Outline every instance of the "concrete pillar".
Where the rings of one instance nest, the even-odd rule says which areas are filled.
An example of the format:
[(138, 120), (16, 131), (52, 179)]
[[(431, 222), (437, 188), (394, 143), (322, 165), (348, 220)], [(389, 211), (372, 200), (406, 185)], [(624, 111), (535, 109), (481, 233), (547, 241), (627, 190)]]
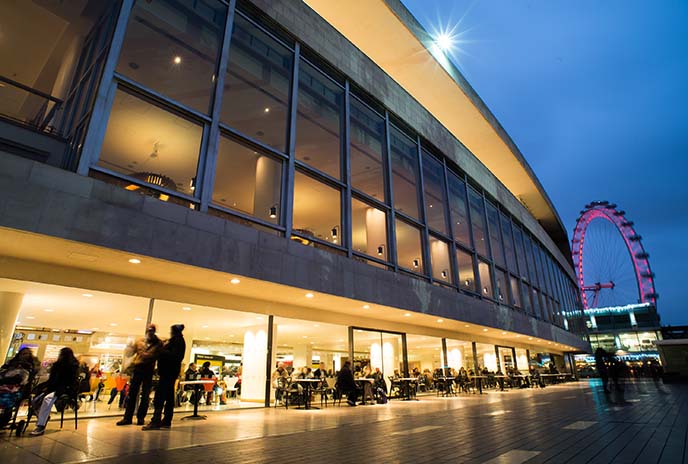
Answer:
[(0, 361), (4, 362), (6, 356), (14, 333), (16, 322), (23, 300), (24, 294), (12, 292), (0, 292)]
[(302, 345), (294, 345), (294, 354), (293, 367), (297, 372), (305, 366), (312, 367), (312, 347), (307, 341)]
[(242, 373), (241, 396), (242, 401), (259, 402), (264, 402), (265, 398), (265, 384), (266, 366), (268, 351), (268, 330), (267, 325), (261, 325), (247, 328), (244, 334), (244, 342), (242, 354)]
[(256, 162), (256, 171), (254, 201), (254, 215), (268, 221), (273, 221), (277, 220), (269, 217), (270, 210), (274, 205), (278, 219), (280, 217), (279, 204), (277, 203), (280, 196), (280, 190), (281, 186), (277, 179), (281, 177), (280, 165), (271, 159), (261, 155)]

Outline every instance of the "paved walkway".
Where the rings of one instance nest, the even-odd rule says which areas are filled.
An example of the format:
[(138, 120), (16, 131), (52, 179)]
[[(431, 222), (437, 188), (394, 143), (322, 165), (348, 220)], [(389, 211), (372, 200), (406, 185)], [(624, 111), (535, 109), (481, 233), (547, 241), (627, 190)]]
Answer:
[(188, 422), (175, 421), (171, 430), (141, 432), (139, 427), (115, 427), (113, 418), (82, 420), (76, 432), (69, 422), (61, 432), (53, 419), (45, 436), (16, 438), (0, 431), (0, 464), (97, 461), (103, 463), (268, 463), (452, 463), (528, 464), (543, 463), (688, 463), (688, 387), (675, 385), (657, 387), (651, 382), (627, 384), (625, 404), (611, 402), (602, 393), (599, 381), (582, 382), (548, 387), (543, 390), (518, 390), (449, 398), (423, 397), (417, 402), (393, 401), (386, 405), (350, 407), (331, 407), (321, 410), (266, 409), (211, 413), (206, 421)]

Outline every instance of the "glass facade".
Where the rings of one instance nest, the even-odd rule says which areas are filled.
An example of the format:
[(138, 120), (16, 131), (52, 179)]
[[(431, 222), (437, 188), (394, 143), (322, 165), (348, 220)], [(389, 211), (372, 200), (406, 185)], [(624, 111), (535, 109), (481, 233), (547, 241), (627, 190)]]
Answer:
[[(216, 214), (317, 247), (442, 284), (494, 301), (565, 327), (579, 316), (575, 284), (542, 243), (495, 201), (456, 166), (375, 100), (285, 35), (240, 10), (229, 12), (223, 3), (209, 0), (152, 3), (138, 0), (128, 16), (128, 24), (112, 82), (113, 98), (97, 160), (90, 165), (91, 175), (144, 194)], [(234, 18), (228, 40), (222, 36), (230, 28), (226, 18)]]

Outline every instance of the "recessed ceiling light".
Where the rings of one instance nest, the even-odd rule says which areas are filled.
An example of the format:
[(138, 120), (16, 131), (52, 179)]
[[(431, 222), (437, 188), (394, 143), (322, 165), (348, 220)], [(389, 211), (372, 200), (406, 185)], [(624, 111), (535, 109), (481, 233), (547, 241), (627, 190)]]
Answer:
[(319, 327), (319, 324), (314, 324), (313, 327)]
[(516, 335), (516, 338), (520, 338), (522, 336), (520, 335)]
[(370, 305), (366, 305), (368, 304), (364, 305), (363, 304), (363, 309), (370, 309)]
[(508, 333), (503, 331), (502, 334), (502, 335), (506, 335)]
[(443, 323), (443, 319), (437, 319), (437, 323)]
[(137, 321), (141, 321), (144, 319), (140, 317), (135, 317), (134, 320)]
[(94, 297), (93, 296), (93, 294), (87, 293), (83, 293), (82, 296), (88, 298)]
[(301, 337), (305, 339), (309, 337), (305, 335), (303, 335), (303, 336)]
[(49, 309), (44, 309), (45, 312), (53, 312), (56, 310), (52, 309), (47, 308)]
[(208, 328), (210, 326), (208, 325), (203, 325), (200, 327), (204, 328)]
[(186, 311), (191, 311), (192, 309), (191, 307), (185, 306), (181, 308), (183, 309), (181, 310)]
[(36, 318), (33, 316), (27, 316), (24, 318), (29, 319), (31, 320)]
[(141, 260), (137, 258), (132, 258), (128, 260), (129, 263), (134, 264), (140, 264), (141, 262)]
[(232, 278), (230, 281), (231, 284), (235, 284), (235, 285), (240, 283), (240, 279), (236, 278)]
[(406, 313), (405, 312), (404, 317), (409, 317), (412, 315), (410, 313)]
[(182, 60), (180, 56), (175, 56), (173, 59), (174, 64), (180, 64)]
[(486, 328), (482, 330), (485, 332), (486, 332), (489, 330)]
[(532, 340), (532, 337), (529, 337), (528, 340)]
[(270, 111), (270, 109), (271, 108), (268, 107), (264, 108), (264, 112), (267, 113), (271, 112)]
[(256, 316), (256, 319), (259, 320), (263, 320), (263, 317), (261, 316)]
[(312, 293), (306, 293), (305, 296), (307, 298), (314, 298), (314, 294)]
[(465, 326), (466, 328), (470, 327), (470, 325), (466, 324)]
[(109, 325), (113, 327), (115, 327), (119, 324), (115, 323), (110, 323)]

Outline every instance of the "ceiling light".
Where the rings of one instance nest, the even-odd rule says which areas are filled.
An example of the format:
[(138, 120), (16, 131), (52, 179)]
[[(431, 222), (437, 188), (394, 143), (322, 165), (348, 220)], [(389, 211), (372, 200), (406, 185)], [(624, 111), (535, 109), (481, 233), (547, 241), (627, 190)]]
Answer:
[(486, 332), (489, 330), (486, 328), (482, 330), (485, 332)]
[(185, 306), (181, 308), (183, 309), (181, 310), (186, 311), (191, 311), (192, 309), (191, 307)]
[(44, 309), (45, 312), (53, 312), (56, 310), (52, 309)]
[(259, 320), (263, 320), (263, 317), (261, 316), (256, 316), (256, 319)]
[(33, 316), (27, 316), (24, 318), (29, 319), (35, 319), (35, 317)]
[(437, 319), (437, 323), (443, 323), (444, 322), (443, 319)]
[(466, 324), (465, 326), (466, 328), (470, 327), (470, 325)]
[(306, 293), (305, 296), (307, 298), (314, 298), (314, 294), (312, 293)]
[(175, 56), (173, 59), (173, 63), (178, 65), (179, 64), (180, 64), (182, 60), (180, 56)]
[(203, 325), (200, 327), (204, 328), (208, 328), (210, 326), (206, 325)]
[(516, 335), (516, 338), (520, 338), (522, 336), (520, 335)]
[(110, 323), (109, 325), (112, 327), (115, 327), (119, 324), (115, 323)]
[(141, 262), (141, 260), (136, 258), (132, 258), (128, 260), (129, 263), (134, 264), (140, 264)]
[(308, 337), (309, 336), (303, 335), (302, 338), (307, 339)]
[(267, 108), (264, 108), (264, 113), (268, 113), (270, 112), (270, 108), (269, 107), (265, 107)]
[(94, 297), (93, 296), (93, 294), (87, 293), (83, 293), (82, 296), (88, 298)]
[(314, 324), (313, 327), (319, 327), (319, 324)]
[(528, 340), (532, 340), (532, 337), (529, 337)]
[(406, 313), (405, 312), (404, 317), (409, 317), (412, 315), (410, 313)]
[(140, 317), (135, 317), (134, 320), (137, 321), (141, 321), (144, 320)]
[(366, 305), (368, 304), (364, 305), (363, 304), (363, 309), (370, 309), (370, 305)]
[(508, 333), (503, 331), (502, 334), (502, 335), (506, 335)]
[(269, 216), (271, 219), (275, 219), (277, 216), (277, 205), (275, 204), (269, 208)]
[(240, 283), (240, 279), (236, 278), (232, 278), (230, 281), (231, 284), (238, 284)]

